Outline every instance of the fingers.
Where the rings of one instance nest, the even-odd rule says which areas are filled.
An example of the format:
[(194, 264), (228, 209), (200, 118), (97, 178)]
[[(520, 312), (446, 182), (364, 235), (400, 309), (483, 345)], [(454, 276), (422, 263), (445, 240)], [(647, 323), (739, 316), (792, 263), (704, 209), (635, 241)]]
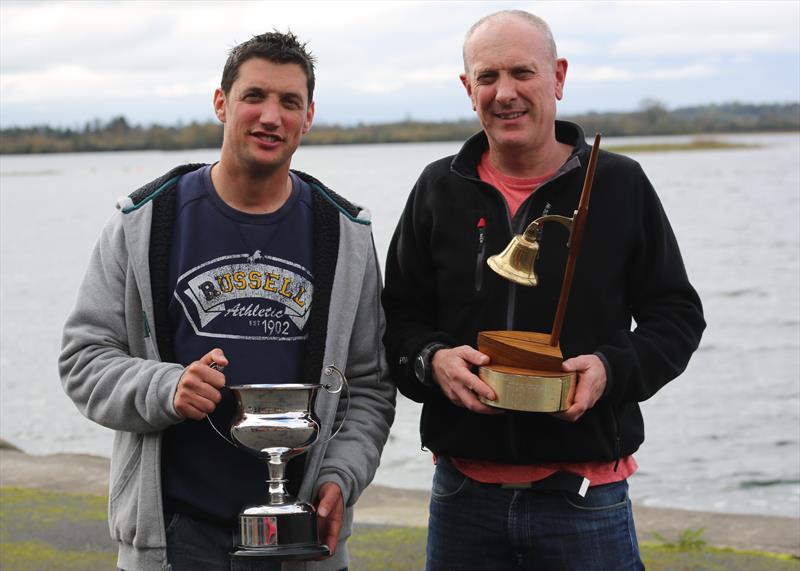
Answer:
[(584, 406), (575, 401), (567, 410), (550, 414), (555, 417), (568, 422), (574, 422), (581, 418), (588, 409)]
[(562, 370), (569, 372), (584, 371), (588, 370), (597, 364), (603, 365), (598, 357), (594, 355), (580, 355), (564, 361), (562, 364)]
[(485, 414), (497, 414), (501, 410), (487, 405), (480, 401), (478, 397), (483, 397), (488, 400), (494, 400), (496, 397), (494, 391), (477, 376), (467, 370), (466, 372), (456, 376), (450, 388), (457, 398), (451, 399), (456, 404), (474, 412)]
[(186, 367), (179, 381), (173, 400), (173, 405), (176, 411), (184, 417), (196, 420), (201, 420), (214, 411), (222, 396), (220, 391), (225, 385), (225, 377), (222, 372), (210, 367), (215, 363), (225, 367), (229, 362), (220, 349), (214, 349), (195, 362)]
[(490, 360), (488, 356), (467, 345), (463, 345), (453, 349), (454, 352), (465, 361), (473, 365), (480, 366), (488, 364)]
[(344, 504), (341, 490), (337, 484), (330, 482), (326, 482), (320, 489), (317, 509), (319, 533), (322, 541), (329, 549), (332, 556), (335, 552), (342, 524), (344, 509)]
[(435, 353), (431, 362), (434, 380), (441, 388), (443, 392), (455, 405), (466, 408), (471, 411), (484, 414), (495, 414), (502, 411), (482, 403), (478, 397), (483, 397), (488, 400), (493, 400), (497, 397), (492, 389), (470, 370), (471, 365), (484, 365), (489, 363), (489, 357), (473, 348), (466, 345), (450, 349), (441, 349)]
[(575, 422), (594, 406), (604, 393), (607, 382), (607, 376), (604, 364), (596, 355), (582, 355), (569, 359), (562, 364), (562, 369), (566, 372), (577, 372), (577, 383), (573, 403), (567, 410), (552, 415), (566, 421)]
[(201, 358), (200, 362), (205, 365), (210, 366), (215, 363), (218, 367), (218, 370), (220, 370), (227, 366), (229, 363), (222, 350), (218, 348), (215, 348)]

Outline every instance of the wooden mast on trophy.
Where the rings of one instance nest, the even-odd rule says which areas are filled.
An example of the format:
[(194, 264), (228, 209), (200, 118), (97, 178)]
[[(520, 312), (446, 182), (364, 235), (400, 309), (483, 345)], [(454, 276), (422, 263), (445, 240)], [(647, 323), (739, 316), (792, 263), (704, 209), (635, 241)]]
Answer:
[(538, 235), (544, 222), (556, 222), (565, 226), (570, 233), (568, 244), (568, 256), (551, 333), (519, 331), (485, 331), (478, 334), (478, 349), (490, 357), (492, 363), (479, 369), (479, 377), (494, 389), (497, 399), (493, 402), (480, 397), (482, 402), (494, 407), (531, 412), (553, 412), (565, 410), (572, 404), (577, 374), (563, 372), (561, 368), (563, 360), (559, 342), (576, 263), (583, 235), (601, 136), (596, 134), (578, 206), (572, 218), (555, 215), (547, 215), (534, 220), (521, 235), (516, 235), (501, 254), (490, 257), (487, 263), (499, 275), (520, 285), (536, 286), (538, 282), (534, 267), (539, 251)]

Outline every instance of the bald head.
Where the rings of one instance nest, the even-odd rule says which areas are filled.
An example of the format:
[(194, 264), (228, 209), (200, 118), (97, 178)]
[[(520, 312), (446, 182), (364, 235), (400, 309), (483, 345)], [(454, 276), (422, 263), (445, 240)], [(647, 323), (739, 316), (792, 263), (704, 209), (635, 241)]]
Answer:
[(544, 20), (528, 12), (520, 10), (503, 10), (488, 15), (480, 19), (470, 27), (465, 36), (462, 52), (465, 72), (469, 73), (470, 58), (469, 47), (472, 38), (478, 30), (502, 21), (515, 20), (527, 23), (539, 31), (547, 49), (549, 52), (549, 56), (554, 65), (557, 58), (557, 51), (555, 42), (549, 26)]

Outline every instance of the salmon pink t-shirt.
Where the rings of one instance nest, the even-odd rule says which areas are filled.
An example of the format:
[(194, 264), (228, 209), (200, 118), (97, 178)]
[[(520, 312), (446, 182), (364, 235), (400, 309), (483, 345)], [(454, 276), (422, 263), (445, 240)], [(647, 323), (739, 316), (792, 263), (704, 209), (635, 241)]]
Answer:
[(450, 458), (451, 462), (461, 473), (478, 482), (504, 484), (535, 482), (546, 478), (557, 472), (562, 471), (578, 474), (589, 480), (589, 487), (626, 480), (639, 468), (633, 456), (629, 455), (620, 459), (619, 464), (614, 461), (596, 461), (581, 463), (552, 463), (532, 465), (503, 464), (484, 460)]
[(510, 215), (513, 218), (521, 205), (539, 186), (551, 178), (555, 172), (540, 177), (528, 178), (520, 178), (509, 176), (499, 171), (492, 163), (487, 150), (482, 156), (477, 168), (478, 175), (481, 180), (490, 184), (499, 190), (504, 197), (508, 206)]

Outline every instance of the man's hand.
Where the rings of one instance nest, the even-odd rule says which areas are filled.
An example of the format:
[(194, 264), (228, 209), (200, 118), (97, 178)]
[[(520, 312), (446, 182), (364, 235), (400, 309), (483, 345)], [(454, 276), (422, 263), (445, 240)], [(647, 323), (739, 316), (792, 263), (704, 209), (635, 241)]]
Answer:
[(444, 394), (456, 405), (468, 409), (473, 412), (485, 414), (496, 414), (504, 411), (486, 405), (478, 400), (478, 396), (482, 396), (489, 400), (495, 400), (496, 396), (493, 390), (478, 377), (469, 370), (471, 365), (479, 366), (488, 364), (490, 360), (488, 356), (467, 345), (449, 349), (441, 349), (435, 352), (431, 361), (433, 379), (441, 388)]
[(602, 395), (607, 383), (606, 371), (603, 362), (595, 355), (580, 355), (563, 362), (562, 369), (566, 372), (577, 372), (577, 384), (573, 404), (565, 411), (553, 415), (565, 421), (575, 422), (587, 411), (593, 407)]
[(335, 553), (340, 531), (342, 525), (344, 510), (344, 503), (342, 493), (340, 487), (336, 484), (332, 482), (326, 482), (320, 488), (317, 509), (317, 520), (319, 532), (322, 542), (329, 548), (331, 556)]
[(200, 359), (187, 366), (180, 379), (173, 401), (173, 405), (176, 411), (184, 417), (196, 420), (202, 420), (215, 409), (221, 398), (220, 390), (225, 386), (225, 378), (222, 372), (210, 366), (215, 364), (222, 368), (228, 365), (228, 361), (221, 349), (215, 348)]

